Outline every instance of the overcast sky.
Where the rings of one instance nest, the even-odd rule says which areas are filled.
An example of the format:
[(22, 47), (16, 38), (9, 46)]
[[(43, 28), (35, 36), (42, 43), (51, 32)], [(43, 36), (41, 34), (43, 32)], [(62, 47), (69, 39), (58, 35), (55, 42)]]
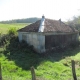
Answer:
[(0, 21), (5, 20), (18, 19), (23, 18), (36, 17), (40, 17), (44, 14), (45, 17), (47, 18), (56, 19), (60, 19), (60, 18), (64, 21), (70, 19), (74, 16), (76, 16), (80, 14), (80, 0), (0, 0)]

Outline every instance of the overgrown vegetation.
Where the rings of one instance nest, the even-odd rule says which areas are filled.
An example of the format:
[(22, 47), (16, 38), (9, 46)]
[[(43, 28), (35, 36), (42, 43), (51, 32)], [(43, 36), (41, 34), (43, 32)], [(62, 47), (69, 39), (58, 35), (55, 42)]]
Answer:
[(67, 23), (71, 26), (77, 29), (79, 32), (80, 34), (80, 16), (76, 17), (74, 15), (73, 20), (68, 20)]
[(16, 35), (17, 34), (17, 30), (14, 26), (13, 28), (11, 28), (8, 30), (8, 34), (11, 35)]
[(18, 40), (18, 39), (17, 35), (15, 35), (11, 33), (11, 35), (6, 34), (5, 36), (3, 35), (0, 36), (4, 37), (1, 43), (3, 43), (0, 47), (0, 61), (2, 64), (3, 80), (31, 80), (31, 76), (30, 67), (32, 66), (36, 67), (35, 68), (36, 75), (38, 80), (73, 80), (72, 76), (71, 67), (71, 61), (73, 58), (76, 62), (76, 71), (78, 79), (79, 80), (80, 78), (80, 46), (73, 48), (75, 49), (71, 48), (67, 48), (69, 49), (62, 51), (64, 52), (54, 52), (47, 54), (37, 54), (37, 53), (33, 51), (33, 48), (25, 43), (24, 41), (20, 43)]

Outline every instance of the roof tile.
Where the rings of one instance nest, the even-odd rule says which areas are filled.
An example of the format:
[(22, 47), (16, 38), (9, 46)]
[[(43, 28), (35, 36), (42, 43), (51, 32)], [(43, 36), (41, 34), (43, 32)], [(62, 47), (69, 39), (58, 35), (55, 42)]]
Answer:
[[(72, 27), (67, 25), (61, 21), (57, 20), (45, 19), (44, 26), (44, 32), (76, 32), (77, 30), (76, 29)], [(36, 21), (36, 22), (24, 27), (24, 28), (18, 30), (18, 31), (23, 32), (38, 32), (41, 21), (42, 20), (40, 20)]]

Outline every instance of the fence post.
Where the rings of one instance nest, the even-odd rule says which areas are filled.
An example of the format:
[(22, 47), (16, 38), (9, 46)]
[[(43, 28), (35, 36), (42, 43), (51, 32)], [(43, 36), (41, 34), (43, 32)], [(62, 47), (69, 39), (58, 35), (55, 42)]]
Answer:
[(1, 62), (0, 64), (0, 80), (2, 80), (2, 73), (1, 66)]
[(31, 68), (32, 80), (36, 80), (36, 77), (34, 67), (32, 66)]
[(73, 79), (76, 80), (77, 80), (75, 68), (75, 61), (73, 60), (71, 60), (72, 65), (72, 69)]

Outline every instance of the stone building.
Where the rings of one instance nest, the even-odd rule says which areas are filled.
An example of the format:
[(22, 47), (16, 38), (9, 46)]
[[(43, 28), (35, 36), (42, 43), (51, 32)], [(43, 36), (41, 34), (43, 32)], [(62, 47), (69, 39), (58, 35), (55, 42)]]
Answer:
[(52, 49), (59, 46), (64, 46), (64, 47), (71, 43), (72, 42), (77, 42), (79, 37), (79, 32), (74, 28), (65, 24), (65, 23), (60, 20), (62, 19), (56, 20), (48, 19), (43, 16), (42, 17), (42, 18), (34, 23), (30, 24), (31, 25), (26, 26), (23, 28), (19, 30), (18, 31), (18, 35), (20, 43), (23, 39), (24, 40), (30, 45), (33, 45), (34, 49), (39, 53), (43, 53), (50, 49)]

